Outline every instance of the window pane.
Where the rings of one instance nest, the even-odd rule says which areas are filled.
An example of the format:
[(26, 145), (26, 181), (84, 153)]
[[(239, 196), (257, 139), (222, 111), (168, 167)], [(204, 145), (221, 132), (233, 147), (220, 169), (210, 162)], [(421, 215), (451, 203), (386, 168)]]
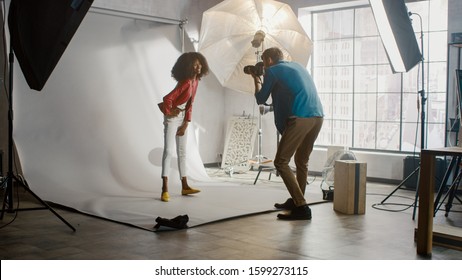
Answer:
[(323, 106), (325, 116), (323, 117), (326, 119), (331, 119), (333, 114), (332, 111), (333, 111), (332, 107), (333, 105), (332, 98), (332, 94), (329, 93), (327, 94), (320, 93), (319, 95), (321, 102)]
[(402, 148), (401, 146), (402, 151), (415, 152), (420, 150), (420, 142), (421, 138), (420, 129), (420, 123), (418, 124), (414, 122), (412, 123), (408, 123), (406, 122), (402, 124), (402, 138), (401, 140), (402, 144)]
[(379, 37), (364, 37), (355, 39), (355, 64), (360, 65), (373, 64), (377, 64), (378, 55), (377, 57), (378, 49), (378, 44), (381, 42)]
[(420, 68), (421, 70), (420, 64), (419, 64), (409, 71), (407, 73), (403, 74), (403, 92), (412, 93), (417, 93), (421, 86), (421, 75)]
[(442, 123), (438, 123), (436, 124), (428, 124), (428, 130), (425, 136), (426, 138), (427, 148), (435, 148), (444, 147), (445, 145), (445, 125)]
[(446, 93), (443, 92), (439, 93), (433, 92), (435, 93), (430, 93), (427, 97), (428, 107), (427, 112), (427, 120), (425, 121), (432, 123), (438, 122), (439, 123), (444, 123), (446, 119)]
[[(383, 44), (381, 38), (378, 42), (378, 55), (377, 53), (378, 58), (378, 60), (377, 58), (379, 64), (387, 64), (391, 66), (390, 62), (386, 53), (385, 48)], [(380, 38), (379, 36), (378, 38)]]
[(368, 6), (367, 8), (363, 8), (355, 9), (355, 32), (356, 36), (360, 37), (367, 36), (374, 36), (378, 35), (378, 31), (375, 22), (372, 11)]
[(314, 69), (314, 73), (313, 78), (317, 89), (319, 93), (331, 93), (333, 90), (333, 86), (332, 82), (333, 78), (332, 69), (331, 67), (318, 67)]
[(378, 96), (377, 117), (377, 121), (388, 121), (399, 122), (401, 118), (401, 93), (379, 93)]
[(314, 66), (331, 66), (332, 64), (332, 46), (331, 48), (332, 42), (330, 41), (320, 41), (315, 43), (314, 45), (313, 56)]
[(404, 122), (416, 122), (420, 121), (420, 112), (418, 108), (421, 104), (420, 97), (418, 94), (409, 94), (405, 93), (404, 95), (403, 93), (403, 113), (402, 118)]
[(352, 143), (351, 144), (352, 134), (352, 123), (351, 121), (339, 120), (334, 120), (333, 123), (333, 138), (332, 145), (343, 146), (351, 147)]
[(434, 63), (430, 63), (426, 65), (428, 70), (426, 80), (428, 80), (428, 90), (431, 92), (435, 91), (440, 92), (446, 92), (447, 66), (446, 62), (436, 62)]
[(321, 130), (317, 138), (316, 143), (318, 145), (332, 145), (332, 140), (331, 142), (332, 136), (332, 120), (327, 119), (325, 118), (323, 122), (323, 125)]
[(353, 35), (353, 19), (354, 13), (353, 15), (353, 10), (342, 10), (340, 11), (334, 11), (333, 14), (334, 21), (333, 30), (336, 32), (333, 32), (332, 37), (335, 38), (351, 38)]
[[(431, 12), (429, 21), (430, 29), (431, 30), (435, 31), (446, 30), (448, 29), (448, 22), (447, 18), (448, 12), (448, 0), (433, 0), (429, 2), (430, 7), (429, 8)], [(442, 42), (446, 42), (446, 38), (445, 40)]]
[(323, 40), (328, 39), (332, 37), (330, 30), (332, 30), (333, 24), (333, 13), (331, 12), (324, 12), (322, 13), (318, 13), (314, 14), (314, 21), (315, 23), (314, 28), (314, 32), (313, 37), (317, 40)]
[(353, 39), (341, 39), (343, 40), (339, 40), (332, 43), (332, 53), (333, 59), (332, 61), (333, 65), (352, 65), (353, 63)]
[(354, 124), (355, 129), (354, 142), (354, 147), (359, 148), (371, 149), (375, 149), (376, 123), (374, 122), (369, 122), (355, 121), (355, 126)]
[(376, 92), (377, 90), (377, 68), (376, 64), (371, 66), (356, 66), (354, 71), (355, 71), (354, 77), (355, 81), (354, 82), (355, 92)]
[(432, 62), (437, 61), (446, 61), (447, 57), (447, 32), (431, 32), (433, 33), (429, 33), (429, 54), (428, 61)]
[(353, 66), (348, 66), (350, 67), (335, 67), (332, 69), (333, 73), (333, 77), (335, 77), (332, 82), (333, 90), (333, 92), (343, 92), (352, 93), (353, 91), (353, 87), (352, 83), (353, 77)]
[(341, 93), (339, 94), (335, 94), (334, 93), (332, 103), (333, 101), (333, 118), (336, 119), (347, 120), (351, 120), (353, 115), (352, 108), (353, 96), (350, 92), (350, 94), (346, 93)]
[(401, 92), (401, 74), (397, 73), (398, 74), (393, 74), (389, 66), (387, 65), (379, 65), (378, 68), (378, 85), (377, 90), (381, 92)]
[(355, 94), (355, 107), (354, 113), (355, 121), (375, 121), (377, 116), (377, 99), (375, 94)]
[(400, 135), (400, 123), (381, 123), (379, 122), (377, 126), (377, 149), (384, 150), (392, 150), (399, 151)]

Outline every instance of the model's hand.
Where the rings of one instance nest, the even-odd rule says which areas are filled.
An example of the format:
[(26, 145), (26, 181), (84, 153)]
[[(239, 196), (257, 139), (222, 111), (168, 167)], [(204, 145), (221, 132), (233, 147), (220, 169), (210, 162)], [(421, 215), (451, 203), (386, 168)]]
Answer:
[(183, 136), (185, 133), (188, 126), (188, 123), (190, 123), (186, 121), (184, 122), (183, 122), (181, 126), (178, 129), (176, 135), (179, 136)]
[(181, 110), (178, 108), (176, 107), (171, 109), (169, 117), (170, 116), (178, 116), (180, 114)]

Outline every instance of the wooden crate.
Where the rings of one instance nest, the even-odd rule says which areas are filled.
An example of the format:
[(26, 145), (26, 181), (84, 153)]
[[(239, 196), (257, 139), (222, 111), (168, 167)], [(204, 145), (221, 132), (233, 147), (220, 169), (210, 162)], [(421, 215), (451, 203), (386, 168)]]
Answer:
[(365, 214), (366, 190), (367, 165), (368, 164), (354, 160), (336, 160), (334, 168), (334, 210), (346, 214)]

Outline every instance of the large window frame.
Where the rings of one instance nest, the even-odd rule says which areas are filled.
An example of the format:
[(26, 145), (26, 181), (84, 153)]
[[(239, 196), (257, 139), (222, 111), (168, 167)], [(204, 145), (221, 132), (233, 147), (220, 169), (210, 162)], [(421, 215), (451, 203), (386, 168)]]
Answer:
[[(354, 149), (390, 152), (415, 152), (420, 150), (421, 110), (421, 62), (406, 73), (393, 74), (379, 35), (370, 6), (369, 5), (316, 11), (313, 7), (309, 12), (299, 12), (300, 20), (313, 41), (314, 48), (309, 67), (312, 74), (325, 110), (325, 121), (316, 143), (320, 146), (344, 146)], [(447, 1), (443, 0), (410, 2), (406, 5), (413, 14), (419, 14), (419, 18), (411, 17), (416, 37), (421, 50), (421, 38), (424, 43), (424, 81), (426, 97), (425, 120), (425, 148), (445, 146), (446, 124), (447, 115), (446, 110), (447, 42)]]

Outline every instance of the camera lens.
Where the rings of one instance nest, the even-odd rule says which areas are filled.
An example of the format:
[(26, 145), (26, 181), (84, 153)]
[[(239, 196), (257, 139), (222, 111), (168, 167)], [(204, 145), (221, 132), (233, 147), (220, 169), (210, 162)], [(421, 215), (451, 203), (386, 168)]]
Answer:
[(243, 70), (245, 74), (249, 74), (249, 75), (255, 72), (254, 71), (255, 66), (251, 65), (246, 65), (248, 66), (245, 66)]

